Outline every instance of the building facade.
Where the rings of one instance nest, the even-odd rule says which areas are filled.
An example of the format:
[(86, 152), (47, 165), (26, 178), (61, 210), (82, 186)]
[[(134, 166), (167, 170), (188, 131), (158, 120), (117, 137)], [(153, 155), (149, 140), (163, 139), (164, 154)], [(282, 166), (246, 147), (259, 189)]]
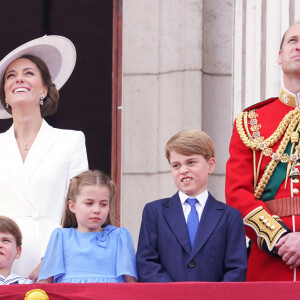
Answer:
[(164, 156), (164, 147), (169, 138), (180, 130), (194, 128), (201, 129), (211, 136), (215, 144), (217, 166), (210, 179), (209, 190), (219, 200), (225, 202), (225, 166), (229, 155), (228, 151), (234, 117), (245, 107), (273, 96), (277, 96), (281, 87), (281, 75), (277, 60), (281, 37), (289, 25), (300, 19), (300, 0), (146, 0), (123, 0), (123, 49), (122, 140), (121, 187), (121, 224), (130, 230), (136, 244), (138, 236), (143, 207), (148, 202), (174, 194), (177, 190), (173, 183), (168, 162)]

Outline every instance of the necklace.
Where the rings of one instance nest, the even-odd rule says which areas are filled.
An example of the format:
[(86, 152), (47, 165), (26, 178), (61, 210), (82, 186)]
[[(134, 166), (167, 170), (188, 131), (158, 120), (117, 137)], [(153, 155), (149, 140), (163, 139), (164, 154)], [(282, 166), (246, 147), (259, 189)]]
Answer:
[(36, 126), (26, 126), (25, 125), (26, 129), (21, 127), (21, 130), (17, 131), (15, 131), (15, 137), (18, 143), (18, 144), (20, 151), (28, 151), (33, 144), (36, 137), (40, 128), (42, 121), (41, 119), (41, 123)]
[(26, 142), (23, 138), (20, 138), (20, 142), (23, 143), (23, 150), (25, 150), (25, 151), (29, 150), (30, 146), (29, 146), (32, 136), (30, 136)]

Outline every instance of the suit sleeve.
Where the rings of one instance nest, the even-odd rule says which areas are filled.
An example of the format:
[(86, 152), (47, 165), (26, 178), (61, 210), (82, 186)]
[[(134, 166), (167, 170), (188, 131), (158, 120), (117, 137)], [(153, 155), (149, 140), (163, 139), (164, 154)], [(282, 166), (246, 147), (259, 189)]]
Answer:
[(280, 221), (277, 216), (273, 216), (268, 209), (263, 201), (255, 199), (254, 195), (253, 156), (252, 150), (245, 145), (238, 134), (235, 122), (229, 150), (231, 154), (226, 166), (226, 183), (225, 187), (226, 199), (226, 203), (238, 209), (241, 213), (244, 220), (246, 235), (263, 250), (271, 254), (275, 251), (274, 246), (281, 237), (288, 232), (288, 228)]
[(246, 280), (247, 266), (247, 262), (246, 243), (245, 234), (242, 217), (239, 211), (234, 210), (228, 219), (227, 233), (227, 237), (226, 250), (224, 254), (224, 273), (223, 282), (241, 282)]
[(137, 252), (137, 265), (138, 277), (140, 282), (174, 282), (171, 278), (160, 263), (160, 256), (158, 250), (158, 231), (157, 214), (150, 204), (146, 204), (143, 213), (142, 220), (139, 237)]

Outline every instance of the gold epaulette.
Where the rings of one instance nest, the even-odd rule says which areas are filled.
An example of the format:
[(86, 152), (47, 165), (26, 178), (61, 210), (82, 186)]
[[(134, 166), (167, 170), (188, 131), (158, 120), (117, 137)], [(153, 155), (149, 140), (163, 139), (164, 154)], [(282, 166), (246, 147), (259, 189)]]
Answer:
[(274, 246), (282, 235), (288, 231), (278, 222), (280, 220), (278, 216), (271, 216), (264, 208), (260, 206), (248, 214), (244, 219), (244, 224), (251, 227), (256, 233), (258, 237), (257, 243), (260, 248), (262, 248), (262, 243), (264, 239), (270, 252), (273, 250)]

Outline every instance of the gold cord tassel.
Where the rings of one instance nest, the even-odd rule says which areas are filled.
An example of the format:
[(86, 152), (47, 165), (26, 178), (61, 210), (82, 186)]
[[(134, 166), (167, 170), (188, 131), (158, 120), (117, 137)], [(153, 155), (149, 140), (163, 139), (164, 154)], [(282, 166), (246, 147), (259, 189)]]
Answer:
[[(290, 153), (290, 158), (291, 156), (292, 155), (294, 150), (295, 144), (299, 142), (299, 133), (297, 132), (299, 128), (299, 124), (296, 131), (292, 133), (291, 138), (292, 147)], [(286, 190), (287, 182), (291, 168), (292, 161), (290, 160), (289, 160), (286, 173), (285, 184), (285, 188)]]
[(257, 184), (257, 179), (256, 164), (256, 152), (257, 151), (253, 150), (253, 166), (254, 182), (254, 192)]

